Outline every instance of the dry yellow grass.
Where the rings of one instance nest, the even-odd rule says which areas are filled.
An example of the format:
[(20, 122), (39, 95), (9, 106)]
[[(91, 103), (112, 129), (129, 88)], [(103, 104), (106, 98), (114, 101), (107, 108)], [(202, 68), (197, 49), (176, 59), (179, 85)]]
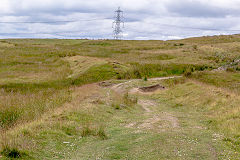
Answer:
[(167, 95), (171, 97), (175, 97), (173, 101), (174, 101), (178, 104), (189, 107), (191, 109), (198, 110), (205, 110), (208, 117), (212, 120), (208, 123), (212, 123), (211, 125), (226, 134), (232, 136), (230, 135), (238, 136), (240, 132), (240, 119), (237, 117), (240, 117), (240, 96), (226, 89), (219, 88), (196, 81), (188, 80), (187, 84), (180, 85), (168, 91), (166, 91)]
[[(204, 125), (210, 128), (207, 132), (194, 130), (202, 140), (210, 142), (211, 138), (205, 139), (204, 134), (211, 132), (219, 132), (229, 138), (230, 146), (238, 147), (240, 128), (239, 116), (240, 111), (239, 106), (240, 101), (239, 92), (239, 73), (236, 67), (232, 72), (209, 71), (231, 62), (239, 58), (239, 35), (221, 37), (196, 38), (177, 41), (117, 41), (101, 40), (97, 41), (85, 40), (6, 40), (0, 41), (0, 122), (2, 131), (11, 137), (1, 139), (14, 145), (16, 139), (18, 147), (29, 150), (35, 157), (38, 153), (42, 158), (60, 155), (66, 149), (61, 142), (66, 140), (85, 143), (78, 139), (83, 127), (86, 126), (86, 131), (95, 130), (103, 124), (110, 124), (108, 131), (116, 143), (116, 147), (125, 154), (131, 147), (126, 150), (118, 140), (122, 138), (127, 142), (133, 142), (132, 132), (120, 125), (123, 121), (135, 121), (144, 122), (144, 118), (151, 119), (142, 115), (142, 109), (135, 106), (138, 98), (120, 95), (114, 95), (106, 89), (100, 88), (96, 84), (80, 85), (115, 78), (122, 79), (143, 78), (147, 79), (151, 77), (175, 75), (179, 75), (189, 71), (188, 81), (173, 80), (174, 87), (170, 87), (166, 90), (155, 92), (151, 94), (137, 94), (141, 98), (155, 98), (161, 107), (154, 105), (156, 113), (164, 108), (166, 112), (175, 112), (180, 117), (203, 115)], [(164, 137), (174, 144), (173, 133), (165, 134), (157, 135), (157, 139)], [(127, 87), (137, 87), (142, 84), (151, 85), (150, 81), (144, 81), (139, 83), (134, 83)], [(143, 145), (151, 139), (156, 142), (156, 138), (147, 133)], [(188, 119), (195, 124), (201, 123), (198, 118)], [(92, 139), (93, 146), (105, 145)], [(119, 107), (111, 107), (115, 103), (120, 104), (127, 103)], [(83, 151), (97, 151), (91, 148)], [(202, 152), (206, 152), (207, 148), (203, 148)], [(165, 148), (159, 147), (158, 152)], [(89, 135), (96, 135), (95, 131)], [(119, 157), (109, 156), (113, 159)], [(114, 145), (111, 141), (107, 143)], [(124, 107), (130, 105), (134, 107)], [(181, 123), (179, 119), (179, 128)]]

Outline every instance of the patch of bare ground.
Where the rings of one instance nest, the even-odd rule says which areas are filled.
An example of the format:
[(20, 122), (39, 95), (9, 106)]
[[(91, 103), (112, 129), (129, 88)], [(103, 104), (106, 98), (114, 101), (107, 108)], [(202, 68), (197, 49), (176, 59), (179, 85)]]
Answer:
[(147, 113), (152, 112), (152, 111), (149, 107), (158, 105), (156, 104), (157, 103), (151, 100), (140, 100), (139, 99), (138, 104), (142, 106), (143, 108)]
[(165, 87), (158, 84), (157, 85), (147, 86), (148, 87), (133, 88), (129, 90), (129, 93), (132, 94), (144, 94), (149, 95), (157, 93), (158, 91), (166, 89)]
[(111, 81), (104, 81), (97, 84), (100, 86), (103, 87), (110, 87), (114, 85)]
[[(142, 107), (144, 111), (144, 116), (148, 118), (140, 122), (132, 122), (126, 125), (125, 126), (125, 127), (130, 128), (134, 128), (146, 130), (153, 130), (158, 132), (160, 131), (164, 131), (168, 129), (172, 129), (179, 128), (179, 124), (178, 119), (171, 114), (166, 112), (162, 112), (160, 113), (154, 112), (155, 109), (158, 105), (155, 101), (151, 100), (138, 100), (138, 105), (142, 106)], [(126, 81), (122, 83), (116, 84), (112, 84), (109, 82), (103, 82), (99, 83), (99, 86), (104, 87), (108, 87), (113, 91), (118, 94), (129, 92), (127, 93), (131, 94), (141, 93), (144, 94), (152, 94), (158, 91), (158, 90), (162, 90), (166, 88), (165, 87), (160, 85), (160, 84), (143, 87), (133, 88), (129, 90), (129, 84), (139, 81), (139, 79), (131, 79), (133, 80)], [(150, 81), (156, 81), (170, 79), (181, 77), (182, 76), (176, 76), (178, 77), (173, 76), (175, 77), (166, 77), (154, 78), (147, 80)]]
[(153, 130), (159, 132), (165, 131), (169, 129), (173, 129), (180, 128), (179, 124), (178, 119), (171, 114), (166, 112), (156, 113), (150, 108), (156, 107), (157, 105), (157, 103), (151, 100), (140, 100), (139, 99), (138, 104), (141, 105), (145, 112), (144, 115), (147, 117), (152, 117), (146, 119), (141, 122), (136, 122), (130, 123), (125, 126), (128, 128), (134, 128), (148, 130)]
[[(111, 89), (112, 90), (118, 93), (122, 93), (126, 92), (128, 88), (130, 83), (136, 82), (142, 79), (131, 79), (133, 80), (129, 80), (122, 83), (115, 84), (110, 81), (105, 81), (98, 83), (99, 86), (104, 87), (110, 87)], [(159, 89), (165, 89), (165, 87), (158, 84), (159, 85), (156, 85), (145, 87), (134, 88), (129, 91), (130, 93), (141, 92), (153, 92)], [(151, 78), (147, 80), (149, 81), (157, 81), (171, 79), (177, 78), (181, 78), (183, 76), (174, 76), (170, 77), (165, 77)]]
[(178, 119), (171, 114), (166, 112), (162, 112), (161, 114), (157, 114), (152, 116), (151, 118), (144, 120), (141, 124), (137, 126), (137, 128), (142, 129), (146, 129), (155, 130), (159, 132), (164, 131), (166, 131), (168, 129), (173, 129), (180, 128), (179, 124)]
[(164, 80), (170, 79), (181, 78), (183, 76), (174, 76), (170, 77), (161, 77), (153, 78), (149, 79), (149, 81), (153, 81)]
[(213, 145), (209, 144), (208, 143), (208, 147), (211, 152), (213, 156), (214, 160), (218, 160), (218, 154), (216, 150)]
[(165, 89), (165, 87), (158, 84), (156, 85), (155, 85), (144, 87), (140, 87), (139, 90), (143, 92), (153, 92), (159, 89)]
[[(133, 88), (128, 91), (128, 89), (130, 83), (136, 82), (140, 80), (141, 79), (133, 79), (122, 83), (116, 84), (112, 84), (109, 82), (103, 82), (99, 83), (100, 86), (105, 87), (111, 87), (111, 89), (117, 93), (122, 93), (127, 92), (127, 91), (131, 94), (141, 93), (144, 94), (152, 94), (160, 90), (166, 89), (165, 87), (160, 85), (160, 84), (148, 86), (147, 87), (143, 87)], [(174, 76), (170, 77), (165, 77), (151, 78), (147, 80), (149, 81), (159, 81), (164, 80), (177, 78), (181, 78), (183, 76)]]
[(135, 80), (130, 80), (128, 81), (114, 85), (110, 88), (117, 93), (123, 93), (127, 91), (127, 89), (128, 85), (126, 84), (128, 84), (134, 81)]

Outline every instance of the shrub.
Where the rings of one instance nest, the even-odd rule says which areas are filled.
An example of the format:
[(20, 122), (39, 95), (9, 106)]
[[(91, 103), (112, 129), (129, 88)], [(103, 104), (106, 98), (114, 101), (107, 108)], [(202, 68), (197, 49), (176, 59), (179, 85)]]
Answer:
[(125, 105), (126, 104), (128, 106), (132, 106), (136, 104), (137, 104), (138, 100), (136, 97), (130, 97), (128, 93), (125, 93), (123, 97), (123, 101)]
[(144, 77), (144, 81), (147, 81), (148, 80), (146, 76)]
[(0, 153), (6, 157), (9, 158), (21, 158), (24, 154), (24, 153), (20, 151), (16, 148), (11, 148), (7, 146), (5, 147), (4, 147), (2, 151)]
[(10, 159), (15, 158), (20, 158), (27, 155), (25, 152), (19, 150), (16, 144), (15, 140), (15, 138), (13, 142), (12, 139), (10, 142), (12, 143), (9, 143), (9, 140), (6, 136), (5, 138), (6, 134), (3, 138), (1, 145), (1, 149), (0, 154)]
[(102, 126), (101, 125), (98, 129), (98, 130), (96, 134), (97, 136), (104, 140), (105, 139), (107, 139), (107, 134), (106, 136), (105, 128)]
[(121, 107), (120, 104), (116, 103), (112, 103), (111, 107), (112, 106), (114, 109), (118, 110), (122, 108)]
[(107, 136), (105, 132), (105, 128), (103, 126), (97, 127), (92, 127), (92, 128), (88, 125), (84, 127), (81, 133), (81, 136), (84, 137), (93, 136), (97, 136), (102, 139), (105, 140), (103, 139), (107, 139)]
[(94, 130), (92, 129), (87, 125), (88, 126), (84, 126), (82, 130), (81, 135), (83, 137), (92, 136), (90, 135), (94, 136), (95, 134)]
[(197, 45), (193, 45), (193, 49), (196, 50), (198, 49), (198, 46)]
[(114, 97), (113, 103), (111, 105), (114, 109), (118, 110), (129, 107), (134, 106), (136, 103), (137, 105), (138, 99), (135, 97), (130, 97), (128, 93), (126, 91), (126, 93), (120, 96)]
[(190, 77), (192, 74), (192, 70), (189, 66), (184, 72), (184, 76), (186, 77)]
[(234, 68), (231, 68), (229, 67), (225, 70), (229, 72), (234, 72), (235, 71)]

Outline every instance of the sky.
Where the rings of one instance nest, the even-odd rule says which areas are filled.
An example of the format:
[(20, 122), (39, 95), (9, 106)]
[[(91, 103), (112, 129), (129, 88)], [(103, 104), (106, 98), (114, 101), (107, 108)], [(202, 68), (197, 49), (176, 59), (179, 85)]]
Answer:
[(113, 38), (113, 33), (112, 24), (114, 20), (115, 11), (119, 6), (123, 11), (125, 24), (123, 30), (123, 39), (140, 40), (165, 40), (214, 35), (218, 35), (235, 34), (240, 33), (240, 0), (1, 0), (0, 7), (0, 38), (42, 38), (77, 39), (85, 38), (92, 39), (109, 39)]

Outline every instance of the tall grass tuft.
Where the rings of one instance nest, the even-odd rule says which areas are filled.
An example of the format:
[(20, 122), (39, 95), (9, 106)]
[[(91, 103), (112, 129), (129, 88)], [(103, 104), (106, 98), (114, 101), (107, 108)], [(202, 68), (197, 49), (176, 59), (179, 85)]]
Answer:
[(192, 74), (192, 70), (189, 66), (184, 72), (184, 76), (186, 77), (190, 77)]
[(16, 140), (15, 138), (11, 138), (10, 140), (10, 138), (6, 136), (6, 133), (2, 133), (1, 142), (0, 149), (1, 147), (0, 154), (10, 159), (17, 158), (22, 158), (23, 156), (27, 156), (27, 153), (18, 149), (17, 142), (16, 144)]
[(81, 135), (82, 137), (93, 136), (95, 135), (95, 131), (91, 128), (89, 127), (91, 126), (87, 125), (85, 126), (84, 126), (81, 132)]
[(102, 139), (104, 140), (108, 138), (106, 132), (105, 133), (105, 128), (102, 126), (100, 126), (97, 131), (96, 135)]
[(0, 110), (0, 128), (4, 128), (5, 129), (9, 127), (12, 127), (17, 121), (21, 116), (23, 112), (22, 112), (20, 108), (11, 107), (3, 110)]
[(128, 93), (125, 93), (123, 97), (123, 103), (128, 106), (132, 106), (136, 104), (137, 104), (138, 100), (136, 97), (130, 97)]
[(85, 125), (87, 126), (84, 126), (81, 132), (81, 136), (84, 137), (92, 136), (96, 136), (102, 139), (102, 140), (107, 139), (107, 134), (106, 136), (105, 128), (101, 125), (98, 127), (90, 127), (90, 125)]
[(113, 98), (114, 99), (111, 106), (115, 109), (118, 110), (129, 107), (131, 107), (137, 104), (138, 100), (138, 98), (136, 97), (129, 96), (129, 95), (127, 92), (122, 95), (120, 97), (119, 95)]

